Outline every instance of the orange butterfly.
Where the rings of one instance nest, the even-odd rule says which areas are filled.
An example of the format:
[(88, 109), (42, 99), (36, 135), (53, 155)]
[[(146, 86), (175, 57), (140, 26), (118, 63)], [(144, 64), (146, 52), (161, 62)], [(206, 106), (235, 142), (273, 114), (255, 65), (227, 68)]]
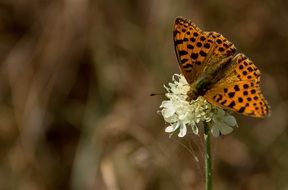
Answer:
[(206, 32), (201, 30), (189, 20), (181, 17), (176, 18), (173, 35), (174, 35), (174, 44), (176, 53), (180, 68), (190, 86), (190, 89), (187, 94), (188, 96), (187, 101), (195, 100), (198, 96), (202, 96), (211, 104), (224, 109), (232, 110), (239, 113), (255, 117), (264, 117), (269, 115), (269, 107), (264, 97), (261, 92), (259, 84), (260, 80), (260, 72), (253, 62), (241, 53), (234, 55), (236, 51), (235, 46), (220, 34), (216, 32)]

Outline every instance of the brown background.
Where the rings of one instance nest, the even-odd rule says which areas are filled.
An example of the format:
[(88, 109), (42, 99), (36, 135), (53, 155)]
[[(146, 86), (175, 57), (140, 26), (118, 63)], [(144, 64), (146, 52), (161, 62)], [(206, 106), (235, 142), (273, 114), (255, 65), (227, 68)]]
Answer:
[(173, 73), (179, 73), (172, 38), (172, 30), (175, 17), (180, 15), (192, 19), (201, 29), (218, 31), (234, 43), (238, 50), (251, 58), (262, 72), (261, 87), (272, 108), (272, 116), (266, 119), (255, 119), (236, 115), (239, 126), (231, 135), (214, 139), (213, 143), (214, 165), (214, 189), (255, 190), (288, 189), (288, 132), (287, 128), (288, 94), (288, 4), (283, 0), (243, 0), (200, 1), (128, 0), (119, 1), (105, 0), (24, 0), (0, 0), (0, 7), (0, 143), (0, 189), (41, 190), (51, 189), (150, 190), (203, 189), (203, 147), (202, 136), (189, 135), (182, 139), (174, 137), (170, 138), (164, 131), (166, 125), (160, 115), (156, 114), (163, 97), (149, 97), (150, 92), (164, 92), (163, 85), (169, 82)]

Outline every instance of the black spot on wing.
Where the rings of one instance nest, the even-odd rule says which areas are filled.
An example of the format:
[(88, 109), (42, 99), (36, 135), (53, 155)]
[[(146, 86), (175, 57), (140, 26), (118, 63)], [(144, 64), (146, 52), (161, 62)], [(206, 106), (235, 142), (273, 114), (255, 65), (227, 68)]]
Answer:
[(227, 106), (230, 108), (232, 108), (236, 105), (234, 101), (233, 101)]
[(244, 112), (246, 108), (245, 107), (241, 107), (238, 111), (239, 113), (243, 113)]
[(233, 98), (235, 94), (235, 92), (232, 92), (228, 93), (229, 98)]
[(193, 68), (193, 65), (189, 64), (185, 64), (187, 65), (183, 65), (183, 67), (184, 69)]
[(174, 41), (175, 45), (178, 45), (183, 43), (183, 40), (176, 40)]
[(238, 85), (234, 85), (234, 90), (236, 91), (240, 91), (240, 89)]
[(179, 51), (179, 56), (183, 56), (188, 54), (188, 52), (184, 50), (180, 50), (182, 51)]
[(198, 54), (196, 53), (192, 53), (191, 56), (192, 59), (197, 59), (198, 58)]
[(183, 58), (185, 59), (181, 59), (181, 64), (183, 64), (187, 62), (189, 60), (187, 59)]
[(194, 48), (193, 45), (189, 44), (187, 46), (188, 49), (193, 49)]
[(201, 42), (197, 42), (196, 45), (197, 47), (201, 47), (202, 45), (202, 43)]
[(200, 52), (199, 52), (202, 57), (206, 57), (207, 56), (207, 52), (206, 54), (205, 52), (201, 50)]

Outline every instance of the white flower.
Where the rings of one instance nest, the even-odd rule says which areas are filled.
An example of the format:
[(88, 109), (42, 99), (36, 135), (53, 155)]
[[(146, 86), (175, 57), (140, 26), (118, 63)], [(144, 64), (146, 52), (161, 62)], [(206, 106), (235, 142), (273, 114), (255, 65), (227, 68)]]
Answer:
[(169, 125), (164, 131), (172, 134), (177, 132), (179, 137), (183, 137), (186, 135), (188, 126), (191, 127), (194, 134), (198, 134), (198, 124), (201, 122), (212, 122), (212, 127), (211, 131), (214, 136), (225, 135), (230, 133), (233, 131), (233, 127), (237, 125), (235, 118), (227, 113), (221, 109), (213, 106), (209, 103), (200, 95), (197, 99), (190, 102), (186, 101), (187, 95), (188, 90), (189, 92), (190, 87), (183, 75), (174, 74), (172, 78), (173, 83), (169, 83), (168, 86), (164, 86), (167, 91), (166, 96), (169, 100), (164, 100), (160, 106), (161, 112), (164, 119)]

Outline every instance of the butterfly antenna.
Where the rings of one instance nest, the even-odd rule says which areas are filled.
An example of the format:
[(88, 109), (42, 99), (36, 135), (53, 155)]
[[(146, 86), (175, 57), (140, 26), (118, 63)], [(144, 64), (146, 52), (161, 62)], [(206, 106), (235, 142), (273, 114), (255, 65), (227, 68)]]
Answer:
[(151, 93), (150, 96), (162, 95), (162, 96), (166, 94), (164, 93)]
[[(150, 96), (157, 96), (157, 95), (161, 95), (164, 96), (165, 94), (167, 94), (167, 93), (151, 93)], [(181, 92), (180, 94), (175, 94), (175, 95), (186, 95), (186, 94), (182, 94)], [(168, 94), (170, 94), (168, 93)]]

